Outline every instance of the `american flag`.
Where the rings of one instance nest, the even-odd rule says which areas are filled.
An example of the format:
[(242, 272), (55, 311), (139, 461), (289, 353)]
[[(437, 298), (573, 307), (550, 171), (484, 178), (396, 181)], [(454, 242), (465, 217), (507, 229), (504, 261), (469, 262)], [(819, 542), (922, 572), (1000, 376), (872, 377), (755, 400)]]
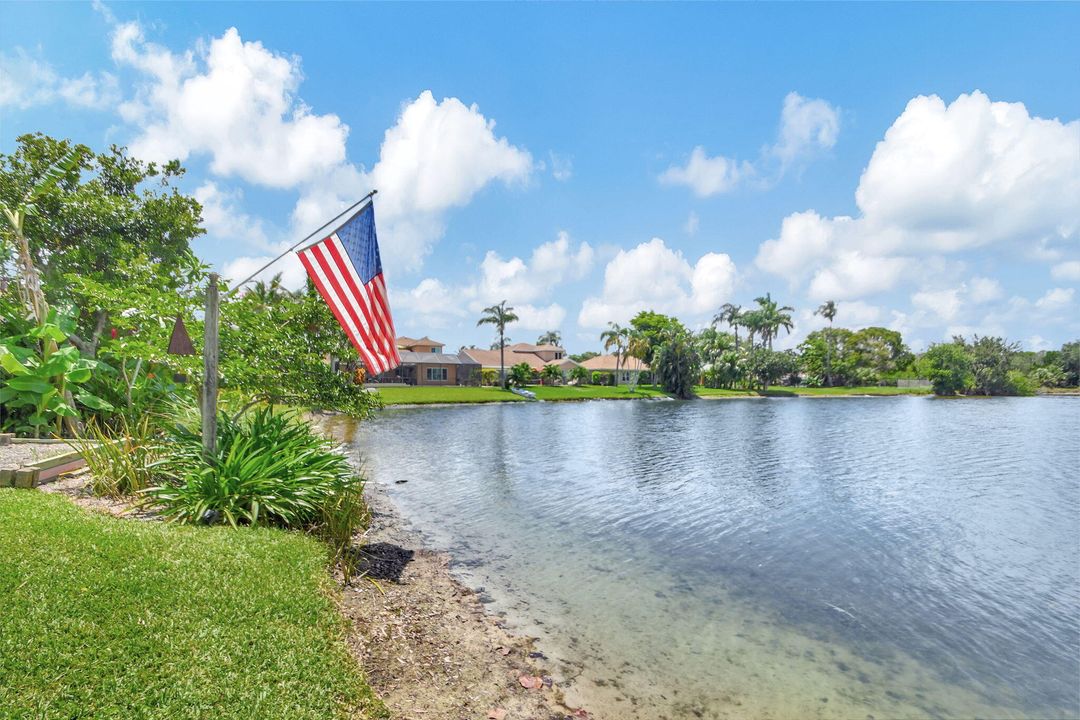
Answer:
[(396, 337), (387, 296), (375, 227), (373, 205), (369, 204), (326, 238), (298, 252), (298, 256), (322, 297), (327, 303), (364, 362), (369, 374), (377, 375), (396, 367), (401, 363), (395, 341)]

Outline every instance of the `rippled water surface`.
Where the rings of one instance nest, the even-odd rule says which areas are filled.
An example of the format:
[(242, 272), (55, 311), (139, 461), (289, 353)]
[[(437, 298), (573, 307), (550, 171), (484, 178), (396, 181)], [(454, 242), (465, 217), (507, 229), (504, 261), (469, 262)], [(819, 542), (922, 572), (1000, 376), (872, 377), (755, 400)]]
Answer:
[(570, 697), (609, 718), (716, 717), (1076, 717), (1080, 708), (1080, 398), (941, 401), (923, 397), (736, 401), (547, 403), (388, 410), (354, 432), (370, 478), (385, 486), (402, 512), (435, 545), (453, 552), (457, 571), (521, 631), (536, 636), (570, 688)]

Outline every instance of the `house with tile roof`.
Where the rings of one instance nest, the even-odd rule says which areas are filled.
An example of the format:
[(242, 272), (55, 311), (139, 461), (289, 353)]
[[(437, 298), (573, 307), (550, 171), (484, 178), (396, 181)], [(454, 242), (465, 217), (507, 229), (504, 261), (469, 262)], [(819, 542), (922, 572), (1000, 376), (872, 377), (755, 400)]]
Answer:
[(436, 386), (463, 385), (477, 385), (480, 381), (480, 365), (459, 353), (445, 353), (443, 343), (425, 336), (418, 339), (402, 336), (395, 339), (401, 361), (398, 367), (370, 379), (369, 382), (379, 384), (398, 384)]
[(649, 366), (640, 359), (629, 356), (618, 358), (613, 354), (595, 356), (582, 362), (581, 366), (592, 372), (600, 372), (609, 373), (616, 378), (616, 384), (629, 384), (637, 379), (633, 375), (650, 372)]
[(399, 351), (423, 352), (432, 353), (443, 353), (445, 344), (425, 336), (419, 339), (415, 339), (404, 336), (401, 336), (396, 339), (396, 345)]
[[(554, 345), (533, 345), (525, 343), (519, 343), (505, 348), (505, 365), (507, 369), (523, 362), (529, 365), (531, 369), (537, 372), (543, 369), (546, 365), (553, 364), (559, 367), (565, 374), (570, 371), (578, 364), (567, 357), (565, 349)], [(482, 369), (489, 369), (500, 370), (500, 353), (498, 349), (490, 350), (484, 350), (473, 348), (462, 348), (461, 354), (468, 357), (480, 365)]]

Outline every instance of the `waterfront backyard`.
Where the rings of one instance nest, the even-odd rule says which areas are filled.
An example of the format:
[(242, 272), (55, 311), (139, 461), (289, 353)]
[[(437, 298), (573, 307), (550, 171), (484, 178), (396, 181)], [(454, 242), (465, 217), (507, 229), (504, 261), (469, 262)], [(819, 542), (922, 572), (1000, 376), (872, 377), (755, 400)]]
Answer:
[[(599, 717), (1075, 717), (1079, 710), (1080, 642), (1074, 616), (1080, 597), (1077, 457), (1080, 452), (1080, 406), (1071, 398), (1027, 398), (956, 402), (912, 397), (887, 401), (852, 398), (826, 402), (506, 404), (482, 408), (394, 409), (356, 428), (343, 419), (336, 430), (352, 437), (370, 476), (432, 545), (451, 552), (459, 578), (484, 592), (494, 612), (505, 613), (515, 631), (540, 637), (540, 647), (559, 667), (570, 703), (585, 705)], [(407, 476), (400, 471), (401, 457), (410, 457)]]

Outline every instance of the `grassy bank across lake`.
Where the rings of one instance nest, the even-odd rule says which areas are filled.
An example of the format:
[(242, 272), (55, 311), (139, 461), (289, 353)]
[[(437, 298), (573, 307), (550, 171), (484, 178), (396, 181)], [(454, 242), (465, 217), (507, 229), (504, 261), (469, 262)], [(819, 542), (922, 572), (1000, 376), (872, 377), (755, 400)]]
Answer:
[[(377, 388), (377, 392), (385, 405), (442, 404), (508, 402), (523, 402), (525, 399), (509, 391), (493, 387), (419, 386)], [(531, 386), (527, 389), (536, 394), (538, 399), (548, 401), (566, 401), (600, 399), (638, 399), (667, 396), (660, 389), (640, 386), (631, 394), (627, 386)]]
[(930, 395), (931, 388), (906, 388), (883, 386), (837, 387), (818, 388), (774, 386), (765, 391), (754, 391), (719, 389), (698, 386), (694, 388), (696, 394), (702, 397), (782, 397), (803, 396), (808, 397), (867, 396)]
[(334, 605), (325, 547), (302, 535), (275, 530), (187, 527), (112, 518), (79, 509), (63, 496), (0, 488), (0, 594), (5, 602), (0, 618), (0, 718), (204, 718), (329, 718), (386, 717), (345, 646), (343, 621)]

